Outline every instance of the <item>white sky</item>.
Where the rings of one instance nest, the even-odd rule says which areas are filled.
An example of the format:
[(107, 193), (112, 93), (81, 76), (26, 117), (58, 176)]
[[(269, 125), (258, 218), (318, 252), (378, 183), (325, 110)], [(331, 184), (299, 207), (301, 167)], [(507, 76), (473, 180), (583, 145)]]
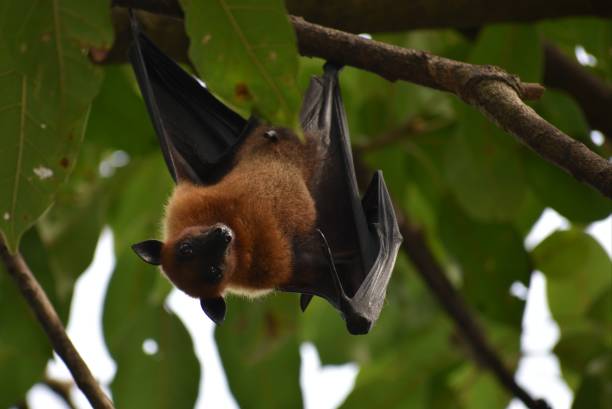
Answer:
[[(570, 409), (572, 393), (561, 377), (558, 360), (550, 351), (558, 340), (559, 330), (551, 315), (546, 301), (545, 278), (537, 271), (532, 277), (529, 291), (519, 284), (511, 289), (516, 296), (527, 296), (521, 343), (524, 356), (521, 360), (516, 374), (518, 382), (530, 391), (540, 393), (556, 409)], [(97, 378), (106, 386), (111, 383), (116, 367), (103, 342), (101, 318), (105, 291), (115, 263), (113, 248), (112, 235), (109, 229), (104, 229), (91, 265), (77, 282), (67, 330), (74, 343)], [(196, 355), (201, 363), (200, 395), (196, 403), (196, 408), (220, 407), (234, 409), (238, 407), (229, 390), (213, 337), (213, 325), (211, 321), (203, 318), (198, 302), (175, 290), (168, 297), (168, 304), (182, 320), (193, 337)], [(306, 409), (334, 409), (342, 403), (353, 387), (358, 371), (357, 365), (327, 366), (322, 367), (315, 346), (307, 343), (300, 348), (302, 360), (300, 379)], [(552, 210), (547, 209), (525, 240), (526, 248), (531, 249), (556, 229), (567, 229), (568, 222)], [(31, 409), (66, 409), (65, 405), (44, 387), (37, 384), (27, 395)], [(605, 220), (591, 225), (588, 230), (604, 247), (612, 257), (612, 216)], [(51, 376), (67, 380), (71, 379), (66, 368), (57, 358), (49, 363), (48, 371)], [(75, 388), (73, 395), (79, 408), (89, 408), (87, 401)], [(154, 340), (143, 340), (143, 353), (153, 353), (157, 350)], [(513, 401), (507, 409), (525, 408), (519, 401)]]

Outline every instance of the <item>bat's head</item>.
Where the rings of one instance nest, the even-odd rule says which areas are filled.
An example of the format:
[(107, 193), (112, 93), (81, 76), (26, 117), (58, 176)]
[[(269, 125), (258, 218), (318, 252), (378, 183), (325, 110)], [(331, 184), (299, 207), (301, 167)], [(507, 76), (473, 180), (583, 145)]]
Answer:
[[(233, 251), (235, 235), (231, 228), (220, 223), (209, 226), (195, 226), (187, 228), (177, 237), (162, 242), (155, 240), (148, 240), (135, 244), (131, 247), (141, 259), (150, 264), (160, 265), (167, 276), (177, 287), (192, 297), (200, 298), (204, 303), (219, 299), (216, 304), (222, 303), (222, 294), (236, 266), (236, 256)], [(210, 317), (214, 319), (209, 312), (205, 310)]]

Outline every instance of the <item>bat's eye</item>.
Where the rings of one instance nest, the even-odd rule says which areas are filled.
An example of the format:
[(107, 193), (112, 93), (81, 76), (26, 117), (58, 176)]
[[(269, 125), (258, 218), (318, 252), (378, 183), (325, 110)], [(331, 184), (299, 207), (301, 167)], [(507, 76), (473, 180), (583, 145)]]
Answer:
[(264, 137), (268, 139), (273, 141), (277, 141), (278, 139), (278, 135), (276, 131), (274, 130), (269, 130), (264, 133)]
[(179, 247), (179, 252), (182, 256), (187, 257), (193, 255), (193, 248), (190, 243), (184, 242), (185, 243), (181, 243)]

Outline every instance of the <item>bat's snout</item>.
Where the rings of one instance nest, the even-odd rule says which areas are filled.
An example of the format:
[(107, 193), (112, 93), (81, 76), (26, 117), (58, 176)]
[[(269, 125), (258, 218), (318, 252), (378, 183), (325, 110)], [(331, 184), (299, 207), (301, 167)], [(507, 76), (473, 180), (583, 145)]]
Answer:
[(234, 234), (232, 230), (227, 226), (223, 224), (220, 224), (215, 227), (212, 233), (223, 242), (226, 243), (230, 243), (233, 239), (234, 238)]

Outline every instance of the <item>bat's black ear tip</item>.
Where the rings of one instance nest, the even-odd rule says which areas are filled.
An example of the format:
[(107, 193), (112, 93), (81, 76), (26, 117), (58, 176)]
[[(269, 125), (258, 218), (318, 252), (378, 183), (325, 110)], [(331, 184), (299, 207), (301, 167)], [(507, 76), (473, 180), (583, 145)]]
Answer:
[(301, 294), (300, 299), (300, 307), (302, 312), (305, 312), (307, 308), (313, 297), (313, 295), (309, 294)]
[(156, 265), (161, 265), (161, 255), (163, 243), (157, 240), (147, 240), (132, 245), (131, 247), (134, 252), (144, 261), (149, 264)]
[(224, 321), (226, 313), (226, 304), (223, 297), (216, 297), (214, 298), (201, 298), (200, 303), (201, 307), (204, 312), (215, 324), (219, 325)]
[(355, 335), (363, 335), (369, 333), (372, 326), (372, 321), (371, 321), (364, 317), (355, 315), (351, 317), (346, 317), (346, 322), (347, 328), (350, 334)]

